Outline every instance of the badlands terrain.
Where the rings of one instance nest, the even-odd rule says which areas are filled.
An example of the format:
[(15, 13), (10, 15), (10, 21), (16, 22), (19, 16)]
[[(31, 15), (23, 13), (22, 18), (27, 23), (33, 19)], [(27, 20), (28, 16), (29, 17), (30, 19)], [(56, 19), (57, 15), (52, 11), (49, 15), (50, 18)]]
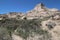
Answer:
[(55, 8), (47, 8), (43, 3), (39, 3), (41, 4), (37, 4), (32, 10), (25, 12), (27, 13), (17, 12), (11, 12), (4, 14), (0, 14), (0, 40), (60, 40), (60, 10)]

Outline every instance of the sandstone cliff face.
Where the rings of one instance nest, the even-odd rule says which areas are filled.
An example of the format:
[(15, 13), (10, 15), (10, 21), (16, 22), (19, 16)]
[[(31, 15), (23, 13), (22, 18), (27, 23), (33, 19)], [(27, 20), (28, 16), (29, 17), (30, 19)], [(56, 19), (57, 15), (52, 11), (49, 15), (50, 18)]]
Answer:
[(36, 6), (33, 10), (27, 12), (26, 16), (28, 17), (26, 18), (30, 17), (28, 18), (33, 18), (33, 19), (37, 17), (37, 18), (44, 17), (53, 16), (59, 13), (60, 13), (58, 9), (54, 8), (50, 8), (52, 9), (46, 7), (46, 5), (45, 7), (43, 3), (41, 3), (37, 5)]

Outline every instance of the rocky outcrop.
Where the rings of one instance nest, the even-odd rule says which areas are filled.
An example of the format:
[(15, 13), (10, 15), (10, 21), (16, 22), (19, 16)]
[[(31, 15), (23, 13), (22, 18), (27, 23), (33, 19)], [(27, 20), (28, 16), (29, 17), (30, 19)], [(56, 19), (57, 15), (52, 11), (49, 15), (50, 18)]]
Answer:
[(55, 8), (51, 8), (51, 9), (46, 7), (46, 5), (45, 7), (43, 3), (39, 3), (41, 4), (36, 5), (34, 9), (30, 11), (28, 11), (26, 15), (27, 17), (28, 19), (28, 17), (34, 19), (35, 18), (36, 20), (36, 17), (39, 18), (42, 16), (42, 17), (46, 17), (54, 15), (60, 13), (60, 11), (59, 10)]

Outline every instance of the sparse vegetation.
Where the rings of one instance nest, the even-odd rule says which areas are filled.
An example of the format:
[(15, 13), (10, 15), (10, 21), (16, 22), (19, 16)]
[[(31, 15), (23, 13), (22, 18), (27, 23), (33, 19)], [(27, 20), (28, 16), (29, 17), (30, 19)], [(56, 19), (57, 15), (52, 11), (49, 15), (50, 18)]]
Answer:
[[(29, 37), (30, 33), (31, 35), (32, 33), (33, 32), (40, 35), (45, 35), (46, 34), (47, 36), (48, 32), (49, 31), (43, 30), (42, 31), (41, 25), (42, 27), (41, 22), (41, 20), (36, 20), (38, 19), (34, 20), (35, 19), (31, 20), (22, 20), (10, 19), (7, 19), (0, 21), (0, 24), (3, 24), (1, 25), (0, 26), (5, 29), (6, 29), (6, 30), (8, 33), (11, 39), (12, 37), (12, 33), (15, 33), (16, 35), (20, 35), (22, 38), (27, 39), (25, 38)], [(2, 28), (2, 30), (3, 30), (3, 29)], [(16, 29), (16, 32), (15, 31)], [(7, 33), (6, 32), (6, 34), (7, 34)]]

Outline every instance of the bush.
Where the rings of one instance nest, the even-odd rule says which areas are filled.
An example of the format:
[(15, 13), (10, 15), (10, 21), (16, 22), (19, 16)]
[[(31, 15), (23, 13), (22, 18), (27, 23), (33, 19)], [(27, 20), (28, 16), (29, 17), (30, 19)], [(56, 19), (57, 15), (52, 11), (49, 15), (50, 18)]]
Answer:
[(55, 27), (57, 25), (53, 22), (49, 22), (45, 25), (48, 26), (49, 29), (51, 29)]
[(7, 29), (0, 27), (0, 40), (12, 40), (7, 30)]

